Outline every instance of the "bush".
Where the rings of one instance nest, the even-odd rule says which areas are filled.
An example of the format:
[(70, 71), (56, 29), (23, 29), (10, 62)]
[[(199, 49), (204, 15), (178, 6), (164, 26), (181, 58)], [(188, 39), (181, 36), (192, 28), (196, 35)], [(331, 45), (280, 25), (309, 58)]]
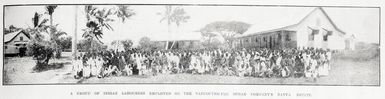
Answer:
[(34, 69), (35, 70), (39, 71), (45, 69), (48, 65), (50, 58), (52, 58), (55, 50), (50, 42), (44, 41), (37, 42), (33, 41), (27, 45), (27, 53), (30, 55), (32, 55), (34, 60), (36, 60), (36, 65)]

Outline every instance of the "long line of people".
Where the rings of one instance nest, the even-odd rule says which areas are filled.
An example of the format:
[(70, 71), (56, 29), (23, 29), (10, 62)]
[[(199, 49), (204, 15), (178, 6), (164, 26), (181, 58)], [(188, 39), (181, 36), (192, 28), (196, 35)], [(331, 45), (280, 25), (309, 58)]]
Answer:
[(328, 75), (331, 68), (330, 64), (331, 56), (331, 51), (327, 50), (310, 48), (306, 49), (283, 49), (279, 50), (263, 49), (253, 49), (245, 50), (247, 49), (227, 51), (216, 49), (218, 50), (197, 50), (193, 51), (189, 50), (178, 50), (156, 51), (149, 51), (131, 50), (119, 52), (113, 51), (104, 51), (96, 53), (85, 53), (77, 57), (74, 61), (73, 69), (75, 78), (82, 78), (97, 77), (99, 78), (111, 76), (149, 75), (168, 74), (178, 74), (182, 73), (193, 74), (204, 74), (226, 76), (237, 76), (242, 77), (246, 76), (251, 77), (264, 77), (268, 78), (273, 77), (299, 77), (314, 78)]

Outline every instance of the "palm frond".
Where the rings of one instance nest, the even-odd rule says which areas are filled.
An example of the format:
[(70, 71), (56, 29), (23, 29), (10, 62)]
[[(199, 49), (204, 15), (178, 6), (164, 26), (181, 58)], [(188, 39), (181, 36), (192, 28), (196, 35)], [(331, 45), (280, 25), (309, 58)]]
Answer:
[(46, 6), (45, 8), (48, 14), (51, 15), (52, 15), (54, 11), (57, 7), (57, 5), (48, 5), (50, 6)]
[(46, 23), (50, 20), (46, 19), (43, 19), (38, 26), (39, 27), (43, 27), (45, 24)]

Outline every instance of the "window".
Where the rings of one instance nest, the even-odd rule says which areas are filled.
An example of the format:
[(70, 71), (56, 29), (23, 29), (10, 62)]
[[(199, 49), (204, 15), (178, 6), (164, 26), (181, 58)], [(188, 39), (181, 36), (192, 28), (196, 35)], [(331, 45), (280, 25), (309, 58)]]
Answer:
[(328, 41), (328, 36), (332, 35), (332, 31), (327, 31), (327, 35), (326, 33), (323, 37), (323, 41)]
[(318, 34), (319, 30), (312, 30), (312, 32), (313, 33), (309, 34), (309, 41), (314, 41), (314, 35)]
[(324, 35), (323, 37), (323, 41), (328, 41), (328, 35)]
[(258, 37), (256, 37), (255, 40), (255, 42), (258, 42)]
[(281, 41), (282, 36), (279, 32), (278, 36), (278, 40)]
[(5, 49), (7, 49), (7, 46), (5, 46)]
[(20, 41), (23, 41), (23, 37), (20, 37)]
[(291, 40), (290, 35), (291, 34), (287, 34), (286, 37), (286, 41), (290, 41)]

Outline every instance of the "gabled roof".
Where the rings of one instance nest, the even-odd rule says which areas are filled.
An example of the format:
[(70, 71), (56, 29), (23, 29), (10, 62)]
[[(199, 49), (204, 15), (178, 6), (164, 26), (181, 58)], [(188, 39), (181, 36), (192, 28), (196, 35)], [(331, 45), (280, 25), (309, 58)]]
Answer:
[[(276, 31), (281, 30), (290, 30), (290, 28), (294, 27), (300, 24), (301, 23), (307, 18), (314, 12), (318, 10), (320, 10), (326, 17), (335, 29), (343, 34), (347, 34), (345, 32), (338, 28), (335, 24), (331, 19), (324, 9), (320, 7), (318, 7), (314, 9), (307, 14), (300, 20), (298, 21), (297, 19), (296, 23), (286, 24), (288, 25), (279, 28), (271, 29), (263, 31), (261, 31), (257, 32), (252, 30), (254, 29), (249, 29), (249, 31), (239, 37), (242, 37), (254, 35), (263, 34)], [(294, 18), (293, 20), (295, 20)]]
[(27, 35), (24, 31), (20, 30), (18, 31), (17, 31), (10, 33), (4, 35), (4, 43), (7, 43), (11, 41), (18, 35), (22, 33), (26, 35), (29, 39), (30, 38), (29, 35)]
[[(322, 11), (329, 21), (337, 31), (338, 31), (345, 35), (347, 33), (343, 31), (339, 28), (337, 26), (332, 20), (323, 8), (319, 7), (320, 10)], [(316, 10), (316, 9), (315, 8), (315, 10)]]

